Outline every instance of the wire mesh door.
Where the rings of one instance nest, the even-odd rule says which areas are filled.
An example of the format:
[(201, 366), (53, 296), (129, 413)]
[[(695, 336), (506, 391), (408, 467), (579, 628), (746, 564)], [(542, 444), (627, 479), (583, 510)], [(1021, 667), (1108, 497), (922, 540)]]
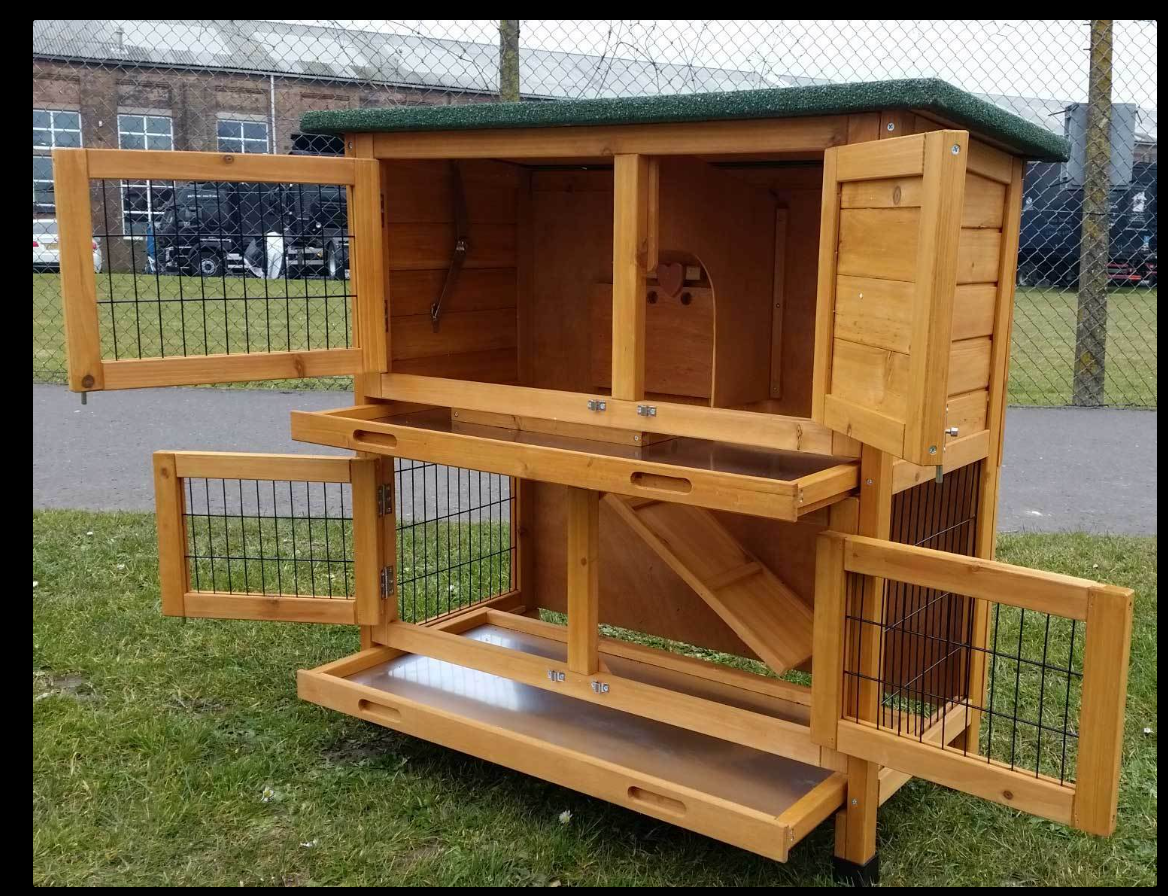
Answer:
[[(76, 391), (343, 375), (386, 369), (378, 166), (375, 161), (341, 158), (120, 150), (59, 149), (53, 153), (70, 388)], [(361, 315), (364, 302), (373, 310)]]
[(374, 625), (381, 621), (392, 591), (384, 548), (393, 542), (385, 537), (385, 512), (377, 497), (383, 461), (373, 458), (195, 452), (157, 452), (154, 457), (162, 613), (174, 616)]
[(820, 539), (817, 556), (815, 668), (813, 679), (813, 738), (844, 753), (1094, 833), (1107, 835), (1114, 829), (1132, 617), (1132, 591), (1074, 578), (916, 546), (827, 532)]

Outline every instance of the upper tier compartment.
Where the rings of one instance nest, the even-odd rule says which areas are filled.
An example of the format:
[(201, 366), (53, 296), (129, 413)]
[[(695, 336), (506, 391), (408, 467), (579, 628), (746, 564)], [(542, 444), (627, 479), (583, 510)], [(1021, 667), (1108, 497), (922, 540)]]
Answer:
[(458, 409), (436, 408), (395, 415), (390, 406), (365, 405), (334, 411), (292, 413), (292, 435), (296, 440), (453, 465), (469, 465), (484, 471), (648, 499), (675, 502), (790, 521), (841, 499), (859, 484), (858, 460), (817, 454), (747, 447), (693, 438), (671, 438), (644, 445), (626, 445), (547, 432), (461, 422)]

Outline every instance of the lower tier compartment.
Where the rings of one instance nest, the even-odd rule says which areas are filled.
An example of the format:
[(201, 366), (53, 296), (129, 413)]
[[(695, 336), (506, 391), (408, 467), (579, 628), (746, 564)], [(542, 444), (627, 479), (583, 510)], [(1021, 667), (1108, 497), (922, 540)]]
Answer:
[[(303, 699), (521, 771), (784, 862), (791, 847), (843, 804), (846, 776), (763, 751), (434, 658), (375, 647), (338, 662), (298, 674), (298, 692)], [(560, 641), (483, 624), (462, 633), (465, 637), (556, 661), (565, 647)]]

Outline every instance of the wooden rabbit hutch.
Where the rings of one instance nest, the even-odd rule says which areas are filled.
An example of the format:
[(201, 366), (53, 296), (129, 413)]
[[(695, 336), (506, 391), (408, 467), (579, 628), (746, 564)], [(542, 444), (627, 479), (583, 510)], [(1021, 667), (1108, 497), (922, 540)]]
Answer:
[[(1065, 157), (1063, 140), (939, 81), (905, 81), (644, 99), (328, 111), (306, 115), (302, 130), (344, 135), (345, 158), (81, 149), (55, 152), (71, 387), (79, 391), (341, 374), (354, 376), (353, 406), (292, 413), (294, 439), (354, 451), (350, 457), (159, 452), (155, 466), (164, 614), (359, 625), (364, 650), (297, 676), (303, 699), (504, 765), (781, 861), (820, 822), (835, 819), (837, 869), (859, 881), (875, 877), (877, 808), (914, 776), (1105, 836), (1115, 825), (1132, 603), (1130, 591), (993, 561), (1024, 161)], [(92, 272), (89, 242), (117, 180), (344, 186), (347, 196), (350, 277), (335, 281), (344, 336), (311, 346), (295, 340), (285, 304), (317, 308), (320, 279), (242, 280), (243, 300), (226, 285), (211, 303), (264, 309), (268, 338), (227, 349), (209, 335), (205, 277), (181, 269), (133, 278), (135, 291)], [(339, 596), (266, 582), (208, 588), (199, 520), (219, 512), (206, 481), (262, 492), (292, 483), (346, 486), (347, 586)], [(405, 610), (399, 522), (403, 461), (496, 473), (509, 503), (500, 583), (465, 606)], [(157, 302), (156, 322), (202, 318), (202, 340), (151, 342), (142, 307)], [(133, 303), (138, 337), (119, 315), (119, 301)], [(241, 552), (263, 567), (262, 543)]]

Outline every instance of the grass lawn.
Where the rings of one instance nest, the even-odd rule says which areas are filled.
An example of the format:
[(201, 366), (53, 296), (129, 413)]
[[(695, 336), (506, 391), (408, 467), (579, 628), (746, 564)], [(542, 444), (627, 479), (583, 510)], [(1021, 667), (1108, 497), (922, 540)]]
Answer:
[[(634, 813), (297, 700), (293, 673), (356, 650), (356, 631), (338, 627), (163, 619), (158, 615), (157, 563), (152, 515), (47, 511), (34, 513), (34, 761), (34, 884), (115, 885), (429, 884), (438, 885), (797, 885), (829, 882), (832, 826), (822, 825), (781, 865)], [(881, 872), (885, 884), (1098, 885), (1157, 883), (1156, 539), (1026, 535), (1001, 538), (1002, 559), (1131, 586), (1138, 592), (1118, 833), (1103, 841), (919, 781), (907, 785), (881, 812)]]
[[(1053, 406), (1067, 405), (1071, 402), (1076, 334), (1077, 293), (1053, 288), (1020, 288), (1016, 292), (1016, 299), (1008, 393), (1010, 404)], [(1109, 296), (1106, 368), (1106, 400), (1111, 406), (1157, 407), (1157, 335), (1158, 289), (1122, 288), (1113, 290)]]
[[(348, 324), (343, 293), (351, 282), (310, 279), (268, 282), (250, 278), (227, 277), (220, 280), (106, 273), (97, 278), (103, 337), (107, 356), (135, 357), (140, 338), (144, 355), (210, 352), (283, 350), (344, 346)], [(1011, 404), (1061, 406), (1071, 401), (1077, 294), (1050, 288), (1018, 288), (1017, 293), (1009, 392)], [(1111, 292), (1107, 357), (1107, 401), (1114, 405), (1156, 407), (1157, 289), (1123, 288)], [(64, 337), (58, 274), (33, 274), (34, 382), (63, 382), (65, 370)], [(235, 385), (268, 388), (348, 388), (347, 377)], [(109, 305), (110, 296), (126, 301)]]

